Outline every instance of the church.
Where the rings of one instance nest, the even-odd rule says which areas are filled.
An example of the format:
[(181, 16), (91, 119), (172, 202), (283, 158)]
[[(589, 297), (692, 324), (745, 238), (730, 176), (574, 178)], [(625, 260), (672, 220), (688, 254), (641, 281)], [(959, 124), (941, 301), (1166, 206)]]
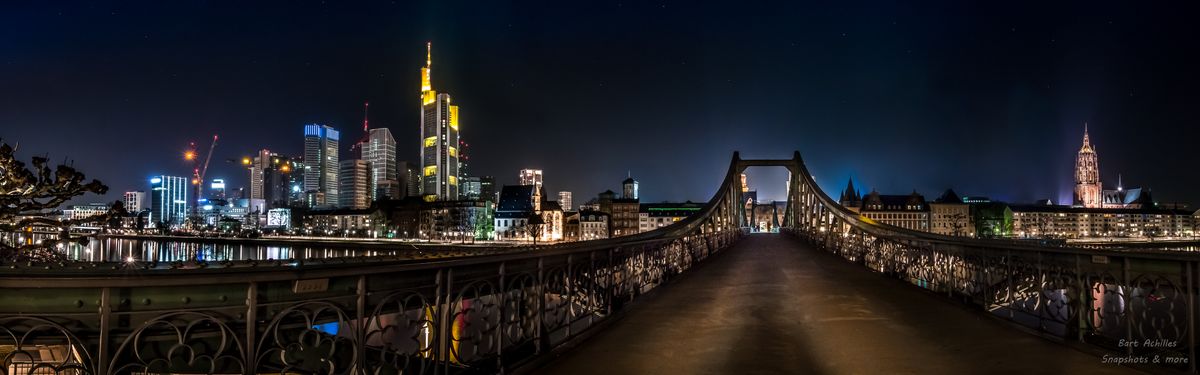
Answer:
[(1148, 189), (1136, 188), (1124, 189), (1119, 177), (1116, 189), (1110, 190), (1103, 189), (1098, 168), (1098, 154), (1095, 147), (1090, 142), (1086, 124), (1085, 126), (1082, 146), (1078, 152), (1075, 167), (1075, 183), (1073, 207), (1098, 208), (1154, 208), (1155, 204)]

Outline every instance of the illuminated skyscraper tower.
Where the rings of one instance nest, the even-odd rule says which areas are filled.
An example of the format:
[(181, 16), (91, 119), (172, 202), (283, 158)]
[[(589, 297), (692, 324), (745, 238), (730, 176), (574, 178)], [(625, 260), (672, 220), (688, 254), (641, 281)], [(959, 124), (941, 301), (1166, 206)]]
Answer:
[(458, 106), (452, 105), (450, 95), (446, 93), (438, 93), (433, 90), (431, 83), (431, 44), (427, 42), (427, 65), (421, 69), (421, 135), (422, 139), (421, 152), (421, 194), (424, 200), (429, 201), (459, 199), (458, 183), (459, 173), (459, 157), (457, 147), (459, 143), (459, 125)]
[(1099, 176), (1098, 161), (1098, 156), (1096, 151), (1090, 143), (1086, 125), (1085, 123), (1085, 129), (1082, 146), (1077, 155), (1075, 170), (1075, 176), (1074, 205), (1092, 208), (1102, 206), (1102, 188)]
[(304, 178), (304, 191), (310, 196), (309, 203), (312, 207), (336, 205), (338, 198), (338, 181), (339, 160), (338, 156), (339, 132), (335, 129), (326, 125), (314, 124), (305, 125), (305, 137), (304, 160), (305, 165)]

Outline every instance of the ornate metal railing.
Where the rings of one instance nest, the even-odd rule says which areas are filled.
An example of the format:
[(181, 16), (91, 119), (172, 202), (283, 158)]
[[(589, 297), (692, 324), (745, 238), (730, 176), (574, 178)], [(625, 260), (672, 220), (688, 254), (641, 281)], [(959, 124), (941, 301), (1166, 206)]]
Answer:
[(676, 277), (743, 236), (736, 220), (737, 198), (730, 174), (705, 209), (690, 218), (658, 230), (625, 237), (447, 259), (398, 260), (392, 259), (264, 263), (254, 267), (215, 265), (201, 268), (101, 267), (81, 263), (0, 265), (0, 374), (269, 373), (506, 373), (593, 331), (643, 293)]
[(1063, 341), (1084, 343), (1104, 352), (1101, 362), (1142, 364), (1195, 372), (1197, 282), (1194, 276), (1200, 266), (1200, 255), (1191, 252), (1154, 250), (1141, 246), (1129, 249), (1040, 246), (1036, 244), (943, 236), (869, 222), (836, 202), (819, 189), (796, 153), (792, 161), (787, 232), (872, 271), (893, 277), (966, 303), (997, 316)]

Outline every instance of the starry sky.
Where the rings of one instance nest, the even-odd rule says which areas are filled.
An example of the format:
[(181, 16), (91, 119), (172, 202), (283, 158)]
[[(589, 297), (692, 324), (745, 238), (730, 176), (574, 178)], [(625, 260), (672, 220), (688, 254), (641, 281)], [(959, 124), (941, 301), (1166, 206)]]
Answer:
[[(300, 156), (303, 123), (325, 123), (341, 129), (346, 139), (360, 135), (363, 101), (371, 101), (370, 124), (391, 128), (403, 159), (416, 160), (419, 142), (419, 68), (424, 64), (424, 42), (433, 42), (433, 85), (461, 106), (462, 136), (470, 143), (473, 174), (496, 175), (499, 184), (515, 184), (519, 168), (544, 168), (547, 190), (572, 190), (578, 203), (619, 185), (628, 172), (640, 181), (643, 201), (706, 201), (715, 191), (736, 149), (746, 158), (787, 158), (798, 149), (820, 185), (835, 196), (850, 177), (860, 189), (902, 194), (915, 190), (932, 199), (945, 189), (1019, 203), (1046, 198), (1070, 204), (1073, 162), (1086, 122), (1099, 153), (1102, 180), (1112, 189), (1119, 174), (1127, 187), (1149, 187), (1160, 202), (1200, 202), (1195, 108), (1200, 108), (1200, 31), (1195, 2), (918, 2), (706, 2), (686, 1), (568, 2), (440, 1), (409, 2), (228, 1), (10, 2), (0, 12), (0, 138), (19, 145), (21, 157), (48, 154), (53, 161), (68, 161), (112, 188), (107, 197), (85, 197), (83, 201), (113, 200), (126, 190), (147, 189), (149, 175), (191, 173), (181, 156), (188, 143), (220, 136), (208, 178), (225, 178), (231, 186), (246, 185), (246, 172), (233, 161), (263, 148)], [(777, 170), (750, 170), (751, 185), (766, 199), (783, 199), (784, 172)]]

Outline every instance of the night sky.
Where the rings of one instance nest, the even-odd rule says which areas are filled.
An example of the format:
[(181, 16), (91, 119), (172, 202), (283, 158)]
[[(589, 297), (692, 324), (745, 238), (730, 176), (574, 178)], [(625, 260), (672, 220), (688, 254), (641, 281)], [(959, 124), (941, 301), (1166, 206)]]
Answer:
[[(418, 159), (419, 77), (426, 41), (433, 41), (433, 86), (461, 104), (462, 136), (470, 143), (473, 174), (497, 176), (499, 184), (513, 184), (520, 168), (544, 168), (548, 192), (571, 190), (579, 203), (606, 189), (616, 190), (628, 171), (640, 181), (643, 201), (706, 201), (717, 188), (734, 149), (745, 157), (786, 158), (799, 149), (818, 182), (835, 197), (850, 176), (861, 189), (901, 194), (916, 190), (933, 199), (944, 189), (1021, 203), (1047, 197), (1069, 204), (1073, 163), (1086, 121), (1098, 150), (1103, 182), (1112, 189), (1120, 172), (1126, 187), (1150, 187), (1158, 201), (1200, 203), (1194, 146), (1200, 134), (1196, 110), (1200, 105), (1200, 29), (1195, 2), (1056, 2), (975, 4), (962, 1), (904, 3), (777, 3), (611, 2), (577, 5), (573, 2), (517, 3), (489, 1), (343, 2), (243, 2), (34, 2), (6, 3), (0, 11), (0, 138), (20, 145), (21, 158), (48, 153), (53, 161), (67, 161), (110, 186), (109, 201), (127, 190), (146, 190), (151, 174), (190, 175), (181, 155), (187, 143), (221, 135), (209, 176), (244, 186), (246, 171), (226, 159), (239, 159), (263, 148), (300, 156), (303, 124), (317, 122), (341, 128), (345, 140), (360, 136), (363, 101), (371, 101), (371, 125), (390, 127), (406, 160)], [(751, 183), (765, 199), (783, 199), (783, 173), (752, 173)]]

